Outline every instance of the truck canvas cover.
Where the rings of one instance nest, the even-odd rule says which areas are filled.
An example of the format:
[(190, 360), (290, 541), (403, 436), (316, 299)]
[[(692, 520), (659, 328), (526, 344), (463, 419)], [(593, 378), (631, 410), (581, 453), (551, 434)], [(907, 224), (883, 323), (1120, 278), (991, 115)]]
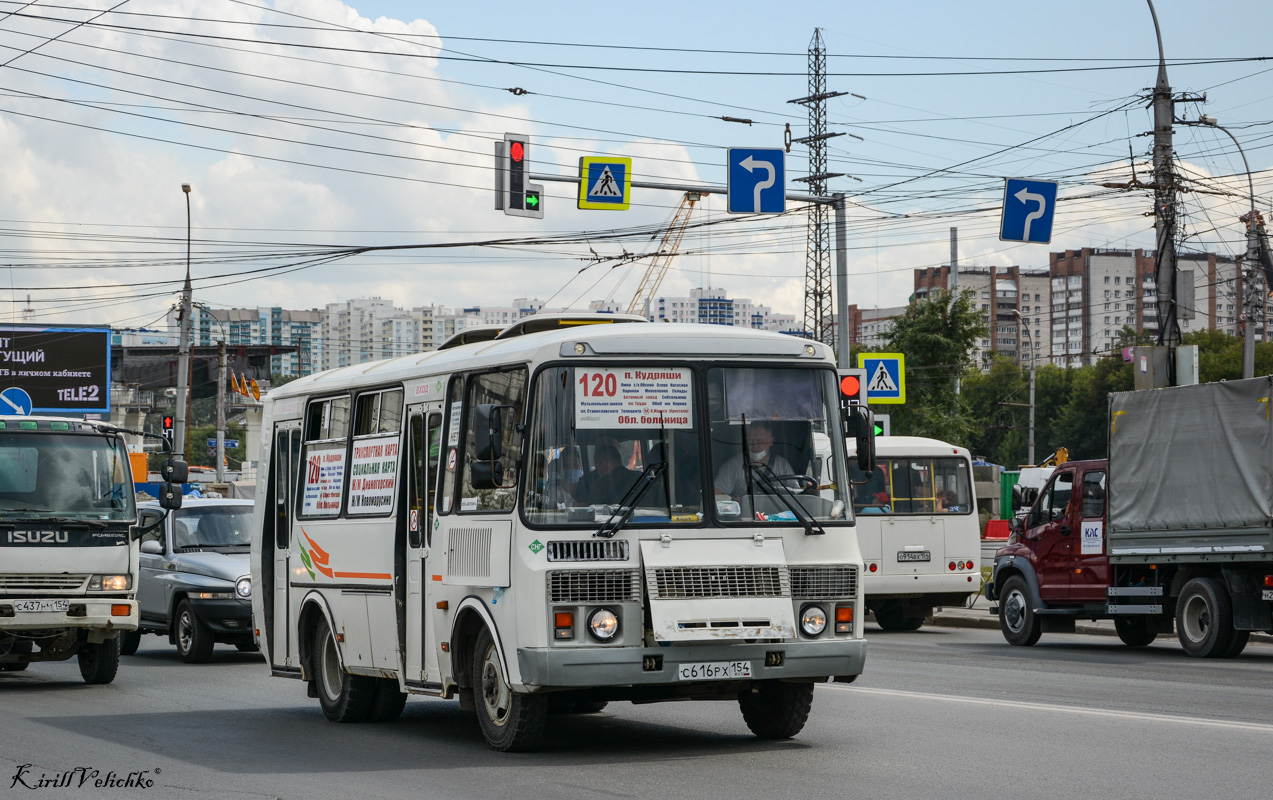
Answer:
[(1111, 558), (1174, 555), (1186, 560), (1224, 560), (1267, 559), (1273, 550), (1273, 427), (1269, 406), (1273, 395), (1273, 376), (1164, 389), (1115, 393), (1110, 396), (1110, 456), (1108, 552)]

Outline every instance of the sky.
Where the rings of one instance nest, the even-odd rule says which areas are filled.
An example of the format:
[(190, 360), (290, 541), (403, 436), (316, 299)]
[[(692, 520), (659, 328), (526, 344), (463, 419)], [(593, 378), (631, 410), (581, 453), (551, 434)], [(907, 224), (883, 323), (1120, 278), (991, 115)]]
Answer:
[[(184, 277), (188, 200), (195, 301), (211, 306), (315, 307), (359, 297), (388, 297), (398, 305), (503, 306), (522, 296), (576, 309), (601, 298), (628, 304), (682, 196), (676, 191), (636, 189), (629, 211), (578, 211), (572, 184), (547, 183), (543, 220), (512, 218), (494, 210), (493, 146), (507, 132), (529, 134), (532, 172), (570, 177), (586, 154), (632, 156), (635, 179), (722, 185), (727, 147), (778, 147), (807, 133), (807, 114), (787, 101), (807, 95), (807, 49), (816, 28), (826, 44), (828, 90), (848, 92), (827, 102), (829, 142), (830, 190), (847, 194), (849, 302), (870, 308), (906, 303), (914, 269), (949, 263), (949, 228), (958, 226), (960, 265), (1046, 267), (1052, 250), (1154, 247), (1150, 194), (1102, 185), (1150, 179), (1147, 92), (1157, 76), (1153, 20), (1146, 2), (978, 3), (442, 3), (317, 0), (0, 0), (0, 320), (160, 327)], [(1213, 115), (1243, 143), (1255, 180), (1256, 204), (1268, 214), (1273, 196), (1273, 10), (1268, 2), (1157, 2), (1171, 87), (1208, 100), (1177, 104), (1178, 118)], [(722, 196), (702, 200), (659, 293), (679, 296), (706, 285), (803, 316), (806, 205), (789, 201), (787, 214), (761, 218), (727, 214)], [(1242, 160), (1223, 131), (1180, 125), (1175, 135), (1186, 250), (1242, 254), (1248, 193)], [(1060, 196), (1051, 244), (1014, 245), (997, 239), (1004, 178), (1058, 179)], [(807, 174), (807, 150), (795, 143), (787, 156), (788, 192), (804, 191), (792, 178)]]

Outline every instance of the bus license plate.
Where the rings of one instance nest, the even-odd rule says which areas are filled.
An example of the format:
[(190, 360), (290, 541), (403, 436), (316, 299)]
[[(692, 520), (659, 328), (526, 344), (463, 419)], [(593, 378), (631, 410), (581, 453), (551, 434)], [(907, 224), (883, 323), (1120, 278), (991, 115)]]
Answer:
[(897, 560), (900, 562), (931, 562), (931, 552), (926, 550), (924, 551), (902, 551), (897, 553)]
[(18, 600), (13, 602), (15, 611), (24, 612), (65, 612), (69, 610), (69, 600)]
[(689, 663), (678, 665), (678, 680), (705, 680), (751, 678), (752, 672), (750, 661)]

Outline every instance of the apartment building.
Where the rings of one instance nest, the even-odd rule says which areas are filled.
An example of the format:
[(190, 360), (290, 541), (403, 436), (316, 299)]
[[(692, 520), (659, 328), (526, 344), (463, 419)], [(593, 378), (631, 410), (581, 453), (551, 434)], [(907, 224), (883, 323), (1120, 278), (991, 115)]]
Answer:
[[(1048, 350), (1046, 337), (1052, 314), (1049, 302), (1049, 281), (1047, 271), (1022, 269), (1018, 266), (1003, 267), (965, 267), (959, 269), (957, 286), (960, 292), (971, 291), (974, 304), (981, 312), (988, 329), (987, 336), (979, 341), (976, 362), (984, 367), (989, 365), (996, 354), (1024, 365), (1039, 364), (1046, 362)], [(916, 269), (914, 275), (914, 299), (920, 300), (937, 291), (950, 290), (950, 266)]]
[[(868, 350), (876, 351), (885, 345), (885, 341), (893, 326), (894, 320), (905, 312), (907, 306), (865, 309), (851, 303), (848, 307), (849, 341), (850, 345), (860, 345)], [(839, 322), (837, 317), (835, 323), (838, 327)]]
[(722, 325), (790, 333), (797, 330), (796, 315), (776, 313), (770, 307), (755, 303), (749, 298), (729, 298), (727, 290), (717, 287), (693, 288), (689, 297), (661, 296), (652, 301), (649, 316), (650, 321), (660, 321)]
[[(323, 312), (317, 309), (305, 310), (292, 310), (279, 307), (235, 308), (216, 309), (201, 304), (193, 306), (191, 322), (191, 345), (196, 346), (214, 346), (221, 340), (231, 346), (255, 345), (296, 346), (298, 352), (274, 356), (271, 360), (271, 373), (300, 377), (323, 369), (324, 341), (322, 330)], [(175, 334), (179, 329), (177, 306), (172, 306), (168, 314), (168, 325)]]
[(322, 322), (322, 329), (325, 343), (324, 368), (330, 369), (434, 349), (436, 345), (434, 327), (434, 308), (427, 306), (401, 310), (390, 301), (375, 296), (328, 304)]

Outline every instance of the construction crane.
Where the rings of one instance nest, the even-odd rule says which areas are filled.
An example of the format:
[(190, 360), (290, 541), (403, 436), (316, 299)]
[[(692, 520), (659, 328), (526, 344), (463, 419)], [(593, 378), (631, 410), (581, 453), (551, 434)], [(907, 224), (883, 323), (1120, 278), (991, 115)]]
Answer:
[(693, 208), (702, 196), (700, 192), (686, 192), (683, 199), (665, 233), (657, 251), (653, 254), (650, 264), (643, 276), (640, 284), (627, 309), (626, 314), (642, 314), (649, 317), (649, 305), (654, 298), (673, 258), (677, 255), (678, 249), (687, 228)]

